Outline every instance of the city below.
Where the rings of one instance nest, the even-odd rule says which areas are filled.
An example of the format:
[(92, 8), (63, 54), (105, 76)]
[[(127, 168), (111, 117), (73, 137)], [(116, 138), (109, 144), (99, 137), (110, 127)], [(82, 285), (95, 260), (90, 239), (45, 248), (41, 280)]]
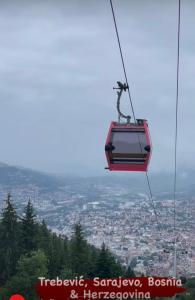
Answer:
[[(80, 222), (82, 226), (87, 240), (96, 247), (100, 248), (103, 242), (115, 254), (117, 258), (122, 264), (131, 266), (137, 274), (168, 276), (173, 276), (174, 242), (176, 236), (177, 268), (177, 276), (185, 276), (190, 277), (195, 276), (195, 193), (180, 190), (177, 194), (176, 209), (176, 227), (174, 232), (174, 213), (173, 198), (169, 192), (161, 190), (154, 194), (154, 202), (157, 215), (156, 217), (152, 203), (147, 193), (143, 188), (139, 188), (139, 184), (134, 189), (135, 183), (121, 178), (113, 180), (104, 178), (70, 178), (60, 182), (58, 188), (47, 188), (28, 180), (28, 184), (23, 185), (21, 182), (22, 178), (27, 178), (28, 174), (19, 169), (16, 177), (16, 173), (11, 174), (9, 169), (9, 178), (8, 183), (0, 185), (0, 198), (5, 200), (7, 192), (11, 192), (14, 204), (20, 214), (30, 198), (36, 211), (38, 220), (45, 220), (51, 230), (55, 232), (66, 236), (70, 238), (72, 234), (74, 224)], [(15, 184), (19, 177), (20, 179), (19, 185)], [(2, 201), (0, 206), (4, 207), (4, 201)]]

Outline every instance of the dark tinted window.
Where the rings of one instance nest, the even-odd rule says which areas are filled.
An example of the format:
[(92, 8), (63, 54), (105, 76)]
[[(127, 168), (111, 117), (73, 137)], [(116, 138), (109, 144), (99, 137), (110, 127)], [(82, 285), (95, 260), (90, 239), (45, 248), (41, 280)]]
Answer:
[(140, 132), (133, 132), (127, 131), (125, 132), (121, 131), (119, 132), (113, 132), (112, 135), (112, 143), (115, 148), (113, 151), (113, 153), (147, 153), (144, 149), (144, 148), (147, 144), (146, 143), (146, 138), (145, 133), (144, 131)]

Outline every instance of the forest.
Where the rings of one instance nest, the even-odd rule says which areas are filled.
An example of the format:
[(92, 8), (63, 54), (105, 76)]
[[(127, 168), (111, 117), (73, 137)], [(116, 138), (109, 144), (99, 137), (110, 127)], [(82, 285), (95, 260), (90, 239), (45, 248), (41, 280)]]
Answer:
[[(49, 279), (59, 277), (63, 279), (70, 279), (82, 275), (87, 279), (91, 279), (95, 277), (106, 278), (114, 278), (120, 276), (128, 278), (136, 276), (130, 267), (126, 268), (120, 264), (119, 260), (108, 250), (103, 242), (101, 249), (98, 249), (87, 243), (81, 224), (75, 224), (73, 230), (71, 240), (65, 236), (56, 234), (49, 230), (44, 220), (41, 223), (37, 221), (36, 215), (31, 201), (29, 200), (22, 216), (19, 216), (15, 208), (10, 194), (8, 194), (5, 205), (2, 211), (0, 223), (0, 299), (4, 300), (8, 300), (10, 296), (17, 293), (23, 295), (25, 299), (38, 300), (35, 287), (38, 277), (45, 277)], [(186, 282), (189, 294), (177, 297), (183, 300), (185, 299), (190, 300), (195, 299), (195, 279), (191, 279)]]
[(53, 278), (58, 277), (66, 279), (70, 279), (76, 276), (82, 275), (86, 278), (92, 278), (98, 276), (102, 278), (108, 278), (117, 277), (120, 275), (128, 277), (135, 275), (130, 268), (126, 269), (122, 266), (103, 243), (101, 249), (98, 249), (93, 246), (88, 244), (85, 238), (81, 224), (75, 224), (72, 234), (72, 237), (69, 241), (66, 236), (56, 234), (50, 231), (43, 220), (41, 224), (37, 221), (34, 209), (30, 200), (29, 200), (22, 217), (18, 216), (10, 194), (8, 194), (5, 206), (2, 212), (0, 224), (0, 299), (4, 300), (8, 300), (12, 294), (18, 293), (26, 297), (26, 299), (37, 300), (36, 292), (34, 287), (39, 277)]

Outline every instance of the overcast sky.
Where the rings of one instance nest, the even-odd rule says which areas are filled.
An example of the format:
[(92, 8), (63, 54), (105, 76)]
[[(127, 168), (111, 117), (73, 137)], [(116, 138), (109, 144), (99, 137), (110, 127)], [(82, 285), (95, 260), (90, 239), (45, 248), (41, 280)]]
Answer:
[[(109, 0), (19, 1), (2, 1), (0, 5), (0, 139), (1, 143), (0, 160), (7, 163), (55, 173), (94, 174), (104, 174), (106, 163), (104, 152), (105, 141), (110, 121), (117, 119), (116, 104), (116, 94), (112, 88), (117, 80), (124, 81)], [(173, 170), (176, 80), (177, 22), (178, 0), (113, 0), (128, 76), (136, 117), (148, 119), (153, 145), (153, 152), (150, 167), (151, 171)], [(181, 46), (179, 123), (178, 142), (178, 162), (180, 167), (187, 168), (195, 167), (194, 153), (195, 139), (195, 99), (195, 37), (194, 33), (195, 23), (195, 1), (183, 0), (181, 10)], [(131, 113), (127, 95), (123, 99), (123, 109)]]

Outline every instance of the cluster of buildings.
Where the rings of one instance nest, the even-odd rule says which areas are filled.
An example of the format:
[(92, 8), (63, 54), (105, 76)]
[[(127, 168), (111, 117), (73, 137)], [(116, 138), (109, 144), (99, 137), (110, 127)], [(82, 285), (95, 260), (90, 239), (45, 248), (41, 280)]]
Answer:
[[(145, 193), (132, 192), (128, 188), (115, 186), (110, 186), (106, 184), (97, 184), (92, 187), (86, 189), (83, 187), (79, 189), (70, 185), (61, 190), (42, 193), (35, 185), (28, 189), (16, 189), (13, 193), (16, 205), (20, 213), (26, 204), (28, 198), (31, 198), (39, 220), (44, 219), (51, 229), (56, 232), (71, 237), (75, 223), (80, 222), (83, 227), (87, 241), (100, 249), (103, 242), (113, 252), (123, 265), (131, 265), (138, 274), (169, 276), (173, 276), (174, 241), (176, 235), (177, 255), (177, 274), (184, 276), (195, 276), (195, 197), (191, 196), (187, 196), (183, 193), (177, 195), (176, 212), (176, 229), (174, 233), (173, 218), (173, 201), (166, 193), (158, 194), (154, 200), (157, 213), (156, 217), (151, 201)], [(5, 190), (0, 190), (0, 196), (5, 198)]]
[[(104, 241), (107, 246), (118, 258), (124, 265), (131, 265), (137, 273), (164, 276), (173, 276), (174, 244), (175, 236), (173, 226), (173, 201), (168, 199), (163, 201), (156, 201), (156, 209), (158, 213), (158, 218), (157, 220), (150, 202), (146, 195), (133, 195), (120, 201), (112, 201), (106, 200), (89, 202), (83, 205), (79, 212), (72, 211), (66, 218), (66, 223), (62, 231), (65, 235), (70, 236), (71, 228), (76, 222), (80, 222), (83, 226), (87, 235), (88, 242), (99, 248)], [(176, 217), (177, 257), (177, 274), (183, 276), (195, 276), (195, 201), (187, 201), (181, 198), (176, 209)]]

